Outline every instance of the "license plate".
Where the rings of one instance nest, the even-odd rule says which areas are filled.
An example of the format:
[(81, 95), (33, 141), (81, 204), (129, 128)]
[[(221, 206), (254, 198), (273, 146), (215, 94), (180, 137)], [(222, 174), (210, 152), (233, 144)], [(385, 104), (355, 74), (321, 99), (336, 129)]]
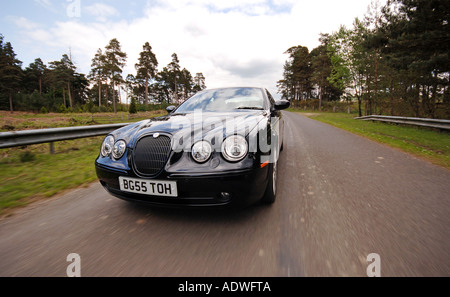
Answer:
[(174, 181), (148, 180), (132, 178), (124, 177), (119, 177), (120, 190), (122, 191), (140, 194), (169, 197), (178, 197), (177, 188), (177, 183)]

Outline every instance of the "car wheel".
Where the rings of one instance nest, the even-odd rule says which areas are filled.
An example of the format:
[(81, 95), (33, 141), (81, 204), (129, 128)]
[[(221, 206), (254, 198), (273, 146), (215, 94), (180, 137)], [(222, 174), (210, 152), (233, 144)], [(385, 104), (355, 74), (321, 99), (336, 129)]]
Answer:
[(277, 189), (277, 179), (278, 173), (277, 162), (270, 164), (269, 171), (269, 179), (265, 194), (264, 195), (262, 199), (263, 204), (270, 204), (274, 203), (276, 199)]

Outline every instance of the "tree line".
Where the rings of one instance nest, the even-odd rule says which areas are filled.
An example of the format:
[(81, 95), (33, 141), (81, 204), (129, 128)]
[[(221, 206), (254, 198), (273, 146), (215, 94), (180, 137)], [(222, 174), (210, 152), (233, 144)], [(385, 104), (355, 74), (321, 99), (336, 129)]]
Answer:
[(450, 118), (450, 95), (449, 84), (450, 62), (450, 30), (449, 26), (450, 4), (449, 0), (388, 0), (385, 6), (381, 6), (376, 2), (372, 2), (364, 18), (354, 20), (352, 28), (342, 26), (331, 34), (320, 34), (320, 45), (310, 51), (305, 46), (293, 46), (284, 53), (289, 56), (284, 66), (283, 79), (278, 81), (278, 89), (283, 98), (294, 101), (317, 99), (319, 110), (325, 102), (342, 100), (350, 102), (357, 102), (359, 115), (382, 114), (440, 118)]
[(185, 100), (198, 91), (206, 88), (204, 75), (197, 72), (194, 77), (186, 68), (181, 69), (180, 62), (176, 53), (172, 54), (172, 61), (160, 71), (158, 71), (158, 61), (149, 43), (145, 43), (135, 66), (136, 73), (123, 77), (123, 70), (127, 62), (127, 54), (122, 51), (120, 42), (114, 37), (103, 49), (99, 48), (93, 58), (90, 71), (87, 75), (79, 72), (73, 62), (70, 54), (63, 54), (61, 59), (45, 64), (39, 57), (27, 67), (23, 68), (22, 63), (17, 57), (10, 42), (4, 42), (4, 37), (0, 33), (0, 110), (38, 111), (43, 112), (99, 112), (128, 110), (128, 105), (122, 103), (122, 94), (126, 93), (126, 100), (132, 112), (139, 110), (153, 110), (155, 104), (177, 104)]

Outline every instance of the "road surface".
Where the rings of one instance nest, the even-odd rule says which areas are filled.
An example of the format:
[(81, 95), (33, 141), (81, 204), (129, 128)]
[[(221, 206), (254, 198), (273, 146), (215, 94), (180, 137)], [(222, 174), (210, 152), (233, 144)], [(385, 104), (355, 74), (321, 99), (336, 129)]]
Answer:
[(0, 276), (65, 276), (68, 265), (67, 256), (72, 253), (80, 254), (81, 276), (349, 276), (367, 276), (367, 256), (373, 252), (380, 256), (380, 276), (450, 276), (450, 171), (396, 150), (297, 114), (285, 112), (286, 125), (285, 145), (279, 161), (279, 196), (273, 206), (257, 206), (238, 211), (229, 211), (158, 209), (131, 204), (108, 195), (98, 183), (68, 193), (55, 198), (33, 204), (0, 221)]

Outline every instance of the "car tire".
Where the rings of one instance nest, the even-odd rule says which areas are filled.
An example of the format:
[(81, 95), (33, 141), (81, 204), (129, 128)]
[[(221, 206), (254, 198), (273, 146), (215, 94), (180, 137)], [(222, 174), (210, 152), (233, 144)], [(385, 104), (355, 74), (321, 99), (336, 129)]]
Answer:
[(269, 178), (266, 190), (264, 195), (262, 199), (262, 203), (267, 205), (272, 204), (275, 202), (277, 193), (277, 183), (278, 169), (277, 162), (270, 164), (269, 171)]

